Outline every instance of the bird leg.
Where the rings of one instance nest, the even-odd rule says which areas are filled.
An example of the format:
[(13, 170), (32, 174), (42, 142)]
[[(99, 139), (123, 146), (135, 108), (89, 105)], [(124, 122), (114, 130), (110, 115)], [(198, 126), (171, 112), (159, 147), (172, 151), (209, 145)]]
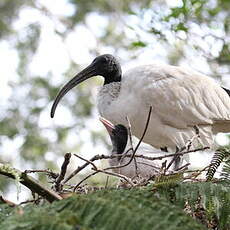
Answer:
[(198, 126), (195, 125), (194, 127), (195, 131), (195, 135), (189, 140), (187, 142), (185, 145), (185, 147), (182, 147), (181, 151), (185, 150), (189, 151), (191, 147), (193, 142), (195, 141), (193, 140), (197, 139), (199, 142), (200, 143), (199, 139), (200, 137), (199, 129)]
[(200, 137), (199, 130), (198, 126), (195, 125), (194, 127), (195, 131), (195, 135), (189, 140), (187, 142), (184, 147), (180, 148), (179, 149), (176, 145), (176, 148), (175, 155), (172, 160), (167, 167), (167, 169), (171, 166), (173, 162), (175, 162), (174, 165), (174, 169), (175, 171), (178, 170), (178, 169), (180, 165), (181, 160), (181, 156), (178, 155), (178, 153), (185, 151), (183, 150), (189, 151), (195, 139), (198, 139), (198, 141)]
[(183, 151), (185, 147), (182, 147), (180, 150), (176, 145), (176, 149), (175, 156), (173, 158), (175, 163), (174, 164), (174, 170), (177, 170), (179, 168), (181, 160), (181, 156), (180, 156), (176, 154)]

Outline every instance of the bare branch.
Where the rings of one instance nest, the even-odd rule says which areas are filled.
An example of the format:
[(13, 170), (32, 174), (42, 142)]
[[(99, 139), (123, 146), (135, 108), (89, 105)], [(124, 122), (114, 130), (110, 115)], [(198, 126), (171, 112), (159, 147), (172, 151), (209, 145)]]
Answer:
[[(64, 184), (74, 177), (77, 174), (91, 163), (87, 162), (86, 163), (81, 166), (80, 166), (69, 175), (63, 182), (63, 184)], [(105, 159), (109, 159), (110, 156), (108, 156), (101, 154), (103, 155), (96, 155), (89, 160), (91, 162), (95, 161), (96, 160)], [(120, 155), (119, 156), (120, 158)]]
[[(130, 146), (131, 146), (130, 150), (131, 150), (133, 154), (134, 152), (132, 137), (131, 124), (129, 119), (127, 115), (126, 119), (128, 123), (128, 134), (130, 142)], [(135, 158), (134, 156), (134, 160), (135, 170), (136, 176), (138, 176), (138, 172), (137, 163)], [(126, 153), (121, 157), (120, 163), (121, 162), (122, 162), (124, 158)]]
[[(21, 172), (21, 171), (14, 168), (11, 169), (19, 176), (20, 180), (19, 182), (28, 188), (33, 192), (36, 193), (44, 198), (50, 202), (52, 202), (56, 200), (60, 200), (63, 198), (60, 196), (55, 192), (47, 188), (43, 185), (41, 185), (38, 181), (33, 178), (29, 176), (24, 172)], [(4, 166), (4, 165), (0, 163), (0, 174), (6, 176), (10, 178), (15, 179), (15, 177), (14, 173), (9, 172), (5, 170), (3, 170)]]
[(70, 161), (71, 155), (71, 153), (66, 153), (64, 157), (64, 161), (61, 167), (61, 170), (60, 174), (57, 179), (55, 183), (55, 186), (54, 186), (56, 190), (57, 191), (61, 191), (62, 188), (61, 183), (61, 182), (64, 178), (67, 170), (68, 165)]
[(54, 179), (56, 179), (58, 177), (58, 173), (55, 173), (48, 169), (44, 170), (27, 170), (23, 171), (27, 174), (32, 173), (45, 173), (50, 177)]
[(121, 178), (128, 182), (130, 185), (134, 186), (134, 185), (131, 180), (127, 177), (123, 175), (113, 172), (107, 171), (107, 167), (106, 169), (98, 169), (94, 163), (89, 160), (86, 159), (78, 155), (74, 154), (74, 155), (82, 160), (86, 161), (87, 163), (92, 165), (93, 166), (92, 170), (96, 171), (95, 172), (89, 175), (81, 181), (75, 186), (74, 191), (76, 190), (81, 183), (90, 177), (96, 174), (97, 173), (101, 172), (102, 173), (114, 176)]
[(139, 147), (141, 143), (144, 138), (145, 135), (150, 121), (152, 110), (152, 106), (150, 106), (150, 107), (146, 123), (145, 128), (143, 132), (142, 136), (139, 141), (134, 151), (135, 154), (136, 152)]
[(73, 155), (75, 156), (82, 160), (87, 162), (89, 166), (90, 163), (93, 167), (95, 171), (96, 170), (98, 169), (94, 163), (90, 160), (88, 160), (76, 154)]

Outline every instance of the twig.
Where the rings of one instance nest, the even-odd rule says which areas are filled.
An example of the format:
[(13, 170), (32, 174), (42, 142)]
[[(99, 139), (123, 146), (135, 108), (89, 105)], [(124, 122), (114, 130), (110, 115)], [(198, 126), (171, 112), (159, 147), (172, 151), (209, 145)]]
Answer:
[(90, 163), (96, 171), (97, 169), (97, 168), (95, 164), (90, 160), (88, 160), (76, 154), (73, 155), (75, 156), (82, 160), (87, 162), (89, 166)]
[(56, 191), (61, 191), (62, 187), (61, 181), (64, 179), (67, 169), (68, 165), (70, 161), (71, 155), (71, 153), (66, 153), (64, 157), (64, 161), (61, 167), (61, 171), (55, 183), (55, 187), (54, 185)]
[(28, 204), (29, 203), (33, 203), (38, 204), (38, 203), (41, 199), (41, 197), (36, 198), (38, 199), (27, 200), (20, 203), (18, 205)]
[(20, 179), (19, 182), (24, 185), (28, 188), (33, 192), (36, 193), (44, 198), (50, 202), (52, 202), (56, 200), (60, 200), (63, 198), (60, 196), (55, 192), (49, 189), (42, 185), (36, 180), (33, 178), (29, 176), (24, 172), (21, 172), (21, 171), (14, 168), (11, 168), (11, 171), (14, 171), (14, 173), (9, 170), (4, 170), (4, 165), (0, 163), (0, 174), (6, 176), (10, 178), (15, 179), (15, 173), (17, 174)]
[(107, 171), (109, 169), (105, 168), (107, 169), (98, 169), (94, 163), (89, 160), (86, 159), (76, 154), (74, 154), (74, 155), (82, 160), (86, 161), (87, 163), (92, 165), (93, 166), (92, 170), (96, 171), (95, 172), (91, 174), (90, 174), (76, 185), (74, 189), (74, 191), (76, 190), (81, 183), (90, 177), (96, 174), (97, 173), (101, 172), (102, 173), (114, 176), (121, 178), (127, 181), (130, 185), (134, 186), (134, 185), (131, 180), (127, 177), (123, 175), (113, 172)]
[(131, 124), (129, 119), (127, 115), (126, 119), (128, 123), (128, 134), (131, 148), (129, 149), (134, 150), (133, 145), (132, 137)]
[(46, 170), (27, 170), (23, 171), (27, 174), (32, 173), (45, 173), (52, 178), (55, 179), (58, 177), (58, 173), (55, 173), (48, 169)]
[(150, 121), (152, 110), (152, 106), (150, 106), (149, 112), (146, 123), (144, 131), (141, 138), (140, 139), (134, 151), (135, 153), (139, 147), (141, 143), (144, 138), (145, 135)]
[(186, 168), (187, 167), (191, 164), (190, 163), (186, 163), (186, 164), (175, 170), (175, 171), (179, 171), (183, 169), (184, 171)]
[(192, 175), (185, 177), (183, 178), (186, 179), (190, 179), (198, 177), (201, 173), (207, 170), (207, 167), (208, 169), (210, 165), (207, 166), (200, 170), (187, 171), (187, 173), (192, 173)]
[[(123, 175), (113, 172), (103, 170), (97, 169), (98, 170), (90, 174), (82, 180), (75, 186), (73, 191), (75, 192), (76, 190), (82, 183), (83, 182), (90, 177), (93, 176), (98, 173), (102, 173), (110, 175), (124, 179), (126, 181), (133, 187), (135, 186), (129, 178)], [(95, 170), (94, 167), (93, 170)]]
[[(177, 154), (181, 152), (180, 151), (177, 147), (176, 150), (176, 151), (172, 159), (167, 166), (165, 170), (165, 172), (170, 168), (173, 163), (174, 162), (179, 158), (180, 160), (180, 156)], [(182, 151), (185, 149), (184, 147)]]
[[(74, 177), (77, 174), (82, 170), (90, 164), (87, 161), (86, 163), (81, 166), (80, 166), (69, 175), (62, 183), (63, 184), (64, 184)], [(104, 154), (100, 155), (96, 155), (90, 159), (90, 162), (92, 162), (96, 160), (105, 159), (109, 159), (109, 156), (103, 155)], [(116, 157), (120, 157), (120, 153), (119, 156)]]
[[(130, 150), (131, 150), (133, 154), (134, 152), (132, 137), (131, 124), (129, 119), (127, 115), (126, 119), (128, 123), (128, 134), (130, 142), (130, 146), (131, 146)], [(135, 157), (134, 158), (135, 171), (137, 178), (138, 176), (138, 172), (137, 163)], [(125, 156), (125, 155), (124, 153), (120, 161), (121, 162), (122, 162)]]
[(75, 186), (73, 191), (75, 192), (78, 187), (86, 180), (92, 176), (98, 173), (98, 171), (96, 171), (92, 173), (87, 176), (83, 179), (76, 185)]

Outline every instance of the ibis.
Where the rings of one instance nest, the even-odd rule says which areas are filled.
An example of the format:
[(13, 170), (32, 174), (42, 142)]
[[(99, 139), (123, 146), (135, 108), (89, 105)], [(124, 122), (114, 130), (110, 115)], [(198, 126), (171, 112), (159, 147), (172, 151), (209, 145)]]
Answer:
[[(108, 132), (112, 143), (113, 149), (112, 147), (111, 155), (121, 155), (117, 158), (112, 158), (109, 162), (111, 166), (119, 166), (126, 165), (123, 167), (113, 168), (113, 171), (117, 173), (121, 174), (132, 179), (138, 177), (148, 179), (159, 173), (161, 168), (160, 161), (155, 160), (153, 161), (142, 158), (138, 158), (140, 157), (133, 159), (129, 164), (130, 158), (131, 157), (124, 157), (125, 151), (128, 144), (128, 131), (126, 127), (120, 124), (116, 125), (114, 125), (109, 121), (101, 117), (100, 120), (104, 125)], [(142, 154), (147, 155), (142, 150), (138, 151)]]
[(172, 149), (184, 147), (188, 141), (194, 137), (198, 127), (199, 133), (199, 138), (192, 143), (193, 148), (203, 146), (215, 147), (214, 142), (214, 134), (221, 132), (230, 132), (230, 90), (222, 87), (211, 78), (188, 68), (168, 65), (163, 65), (155, 64), (138, 66), (129, 70), (124, 74), (122, 74), (121, 66), (116, 58), (108, 53), (95, 58), (91, 64), (80, 72), (61, 89), (56, 98), (52, 106), (51, 113), (51, 117), (54, 117), (55, 111), (58, 104), (62, 97), (70, 90), (82, 82), (94, 76), (102, 76), (104, 79), (104, 83), (98, 94), (98, 109), (101, 116), (115, 124), (121, 124), (127, 127), (126, 116), (130, 120), (133, 135), (140, 139), (144, 129), (148, 112), (151, 105), (152, 111), (148, 129), (143, 141), (157, 148), (168, 148)]

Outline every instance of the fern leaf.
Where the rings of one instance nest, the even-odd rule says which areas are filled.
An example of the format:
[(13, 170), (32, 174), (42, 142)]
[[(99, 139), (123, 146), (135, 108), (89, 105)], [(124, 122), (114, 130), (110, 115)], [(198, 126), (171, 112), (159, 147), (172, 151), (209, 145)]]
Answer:
[(155, 182), (154, 187), (158, 188), (161, 187), (173, 187), (179, 183), (177, 182), (181, 182), (183, 178), (183, 173), (175, 173), (177, 174), (167, 175), (160, 175), (155, 178)]
[(222, 171), (220, 176), (222, 180), (227, 181), (225, 182), (230, 183), (230, 156), (228, 157), (229, 159), (227, 160), (226, 160), (223, 166)]
[(219, 167), (226, 155), (229, 151), (229, 149), (225, 148), (221, 148), (217, 150), (214, 155), (211, 161), (211, 163), (208, 169), (206, 176), (206, 180), (208, 181), (212, 180), (213, 177), (218, 167)]

